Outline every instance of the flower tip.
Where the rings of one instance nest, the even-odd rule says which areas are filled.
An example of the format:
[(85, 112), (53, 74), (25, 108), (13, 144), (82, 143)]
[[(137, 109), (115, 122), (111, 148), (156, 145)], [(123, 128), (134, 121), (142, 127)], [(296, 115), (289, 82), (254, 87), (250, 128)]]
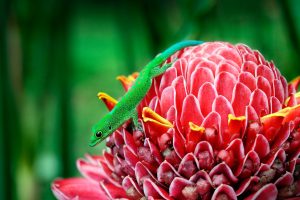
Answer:
[(107, 94), (103, 92), (98, 92), (97, 95), (98, 98), (100, 99), (104, 98)]
[(51, 189), (53, 190), (57, 190), (60, 186), (61, 188), (61, 184), (59, 184), (59, 182), (61, 179), (56, 179), (51, 185)]
[(152, 122), (158, 125), (168, 128), (172, 128), (174, 127), (173, 124), (163, 117), (158, 114), (150, 108), (148, 107), (144, 107), (142, 113), (142, 117), (144, 122)]
[(57, 199), (93, 199), (97, 200), (101, 199), (105, 200), (108, 199), (104, 191), (99, 188), (98, 184), (96, 184), (87, 179), (83, 178), (68, 178), (66, 179), (56, 179), (51, 185), (51, 189), (53, 193)]
[(99, 99), (104, 101), (108, 101), (112, 103), (116, 104), (119, 102), (117, 100), (107, 94), (103, 92), (99, 92), (97, 95)]
[(116, 80), (118, 80), (122, 82), (126, 80), (126, 76), (122, 75), (118, 76), (117, 75)]
[(294, 86), (295, 90), (297, 90), (300, 84), (300, 76), (298, 76), (291, 81), (290, 82), (291, 85)]
[(133, 73), (133, 74), (126, 77), (127, 76), (121, 75), (116, 77), (116, 79), (120, 81), (123, 86), (123, 89), (124, 87), (125, 91), (129, 91), (128, 90), (132, 85), (136, 78), (137, 78), (139, 74), (140, 73), (137, 72)]
[(288, 96), (284, 102), (284, 104), (287, 108), (288, 107), (294, 103), (293, 100), (296, 101), (295, 104), (299, 104), (300, 100), (300, 92), (296, 92), (298, 93), (291, 94), (289, 97)]
[(131, 84), (137, 77), (139, 73), (138, 72), (134, 72), (134, 73), (126, 77), (127, 76), (121, 75), (116, 77), (116, 80), (118, 80), (122, 82), (122, 83)]
[(246, 116), (241, 116), (237, 117), (232, 114), (228, 114), (228, 123), (230, 123), (232, 121), (241, 121), (246, 120)]
[(99, 99), (103, 101), (109, 110), (112, 110), (113, 108), (118, 102), (117, 100), (105, 93), (101, 92), (100, 91), (97, 95)]
[(192, 131), (195, 131), (203, 133), (205, 130), (205, 128), (201, 126), (199, 126), (193, 123), (194, 122), (189, 122), (189, 126)]
[(298, 107), (299, 106), (294, 106), (296, 107), (287, 107), (281, 110), (280, 110), (277, 112), (266, 115), (260, 118), (260, 119), (262, 122), (266, 120), (267, 119), (274, 117), (282, 117), (282, 118), (286, 117), (289, 112), (294, 109)]
[(136, 72), (132, 73), (131, 77), (133, 77), (135, 79), (138, 77), (139, 73), (140, 72)]

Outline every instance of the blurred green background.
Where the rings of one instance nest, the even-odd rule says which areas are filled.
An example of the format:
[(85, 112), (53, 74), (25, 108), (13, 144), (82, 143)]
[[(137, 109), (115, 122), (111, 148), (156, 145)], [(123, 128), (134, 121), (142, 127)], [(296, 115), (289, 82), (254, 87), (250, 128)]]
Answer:
[(1, 0), (0, 9), (0, 115), (0, 199), (54, 199), (50, 187), (51, 181), (57, 177), (67, 177), (79, 175), (76, 169), (76, 159), (87, 153), (102, 153), (103, 144), (93, 148), (88, 147), (91, 126), (106, 112), (106, 108), (96, 97), (97, 91), (103, 91), (117, 98), (124, 93), (122, 87), (114, 78), (118, 75), (123, 74), (127, 75), (140, 69), (159, 52), (172, 44), (184, 39), (195, 39), (207, 41), (223, 40), (233, 43), (244, 43), (255, 49), (259, 49), (267, 59), (274, 61), (284, 75), (290, 80), (300, 74), (299, 60), (300, 50), (300, 0), (254, 0), (250, 1), (230, 0), (165, 0), (102, 1), (92, 0), (50, 0), (46, 1), (32, 0)]

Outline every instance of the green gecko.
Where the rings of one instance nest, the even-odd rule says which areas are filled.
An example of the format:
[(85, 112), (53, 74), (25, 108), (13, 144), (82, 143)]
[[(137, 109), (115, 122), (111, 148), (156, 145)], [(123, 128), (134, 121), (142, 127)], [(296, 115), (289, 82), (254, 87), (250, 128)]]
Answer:
[(98, 123), (93, 126), (92, 130), (93, 134), (91, 137), (89, 146), (94, 146), (101, 142), (128, 120), (132, 119), (135, 128), (139, 127), (138, 126), (138, 114), (136, 108), (145, 96), (151, 87), (153, 78), (157, 77), (166, 71), (173, 63), (164, 64), (161, 68), (160, 65), (176, 52), (181, 49), (189, 46), (193, 46), (198, 45), (204, 43), (201, 41), (197, 41), (192, 40), (188, 41), (184, 41), (177, 43), (173, 45), (157, 56), (144, 67), (137, 78), (132, 86), (128, 91), (115, 106), (112, 110), (101, 119)]

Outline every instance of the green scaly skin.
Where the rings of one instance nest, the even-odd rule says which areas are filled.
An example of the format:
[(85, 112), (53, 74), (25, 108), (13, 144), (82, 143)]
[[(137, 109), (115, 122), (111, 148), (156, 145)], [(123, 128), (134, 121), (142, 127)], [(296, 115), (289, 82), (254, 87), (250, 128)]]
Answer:
[(195, 41), (191, 40), (189, 41), (183, 41), (175, 44), (170, 47), (156, 57), (145, 66), (135, 81), (133, 85), (125, 95), (121, 99), (110, 112), (103, 117), (92, 129), (93, 134), (90, 140), (90, 146), (94, 146), (101, 142), (128, 120), (132, 118), (135, 128), (139, 127), (138, 126), (138, 116), (136, 108), (145, 96), (151, 87), (153, 78), (160, 75), (166, 71), (173, 63), (166, 64), (161, 67), (159, 66), (172, 55), (179, 50), (186, 47), (191, 46), (199, 45), (203, 43), (202, 41)]

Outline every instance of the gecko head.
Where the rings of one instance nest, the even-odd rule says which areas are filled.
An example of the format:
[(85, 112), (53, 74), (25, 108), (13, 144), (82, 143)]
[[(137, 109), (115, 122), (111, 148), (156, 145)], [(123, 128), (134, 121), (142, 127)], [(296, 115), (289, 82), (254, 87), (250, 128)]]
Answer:
[(107, 114), (92, 128), (92, 137), (91, 135), (89, 146), (93, 147), (94, 146), (101, 142), (112, 133), (114, 132), (115, 128), (112, 127), (111, 119), (111, 115), (109, 114)]

